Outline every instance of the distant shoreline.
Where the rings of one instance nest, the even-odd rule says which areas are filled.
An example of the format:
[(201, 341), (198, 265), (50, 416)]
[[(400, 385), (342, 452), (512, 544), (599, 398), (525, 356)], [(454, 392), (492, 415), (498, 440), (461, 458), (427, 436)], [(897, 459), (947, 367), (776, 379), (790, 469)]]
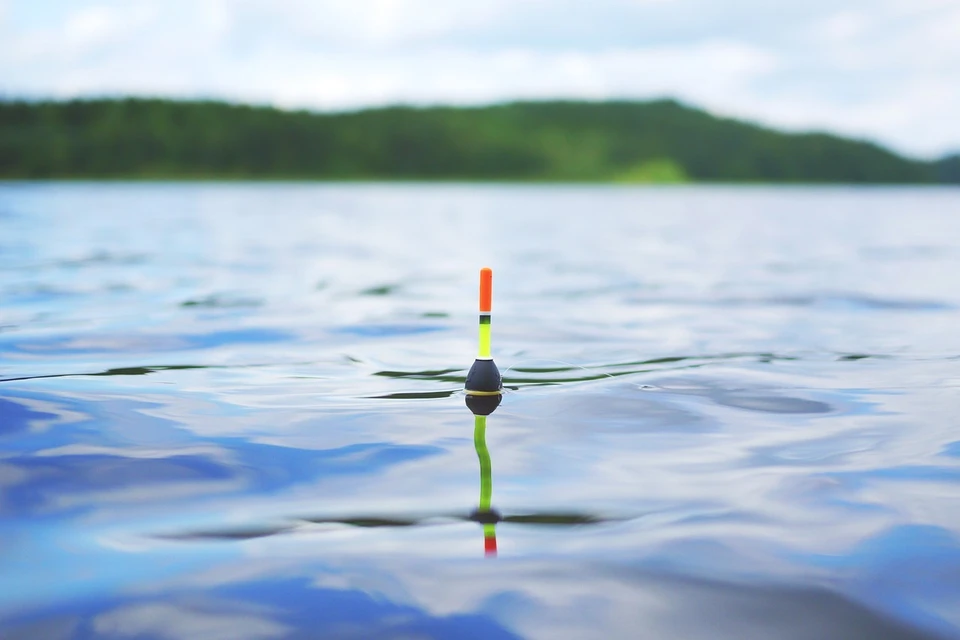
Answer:
[(896, 189), (941, 190), (952, 191), (960, 188), (960, 183), (889, 182), (879, 183), (817, 182), (752, 182), (692, 181), (681, 183), (627, 183), (606, 181), (469, 180), (363, 179), (272, 178), (218, 178), (176, 177), (167, 178), (121, 177), (88, 177), (20, 178), (0, 177), (0, 186), (22, 185), (31, 186), (63, 184), (68, 185), (153, 185), (200, 186), (209, 185), (260, 186), (277, 185), (328, 186), (441, 187), (488, 187), (521, 188), (553, 187), (675, 190), (694, 189), (744, 189), (829, 190), (862, 189), (875, 190)]
[(786, 133), (737, 120), (720, 118), (672, 100), (592, 102), (520, 102), (481, 107), (389, 107), (339, 113), (294, 112), (226, 103), (123, 98), (103, 100), (45, 101), (0, 101), (0, 180), (31, 180), (181, 182), (347, 182), (511, 184), (600, 184), (915, 185), (960, 185), (960, 154), (931, 161), (906, 158), (873, 143), (822, 133)]

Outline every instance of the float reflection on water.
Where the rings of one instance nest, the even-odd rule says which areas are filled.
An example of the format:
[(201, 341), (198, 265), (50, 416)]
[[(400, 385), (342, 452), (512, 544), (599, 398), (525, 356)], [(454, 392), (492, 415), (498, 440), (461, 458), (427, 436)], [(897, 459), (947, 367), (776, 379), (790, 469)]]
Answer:
[(501, 521), (502, 517), (498, 511), (491, 506), (492, 496), (492, 467), (490, 454), (486, 442), (486, 426), (487, 416), (493, 413), (501, 402), (502, 395), (488, 396), (467, 395), (466, 404), (475, 415), (474, 438), (474, 443), (478, 458), (480, 471), (480, 492), (479, 505), (471, 514), (470, 519), (483, 525), (485, 553), (489, 556), (496, 556), (497, 551), (496, 524)]

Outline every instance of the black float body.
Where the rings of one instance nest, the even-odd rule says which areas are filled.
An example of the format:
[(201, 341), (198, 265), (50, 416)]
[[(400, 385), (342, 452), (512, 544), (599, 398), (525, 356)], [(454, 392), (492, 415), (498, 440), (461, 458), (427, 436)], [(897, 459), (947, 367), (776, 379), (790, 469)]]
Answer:
[(468, 394), (472, 392), (489, 393), (499, 393), (502, 389), (502, 380), (501, 375), (496, 365), (492, 359), (486, 359), (477, 358), (468, 372), (465, 382), (465, 389)]

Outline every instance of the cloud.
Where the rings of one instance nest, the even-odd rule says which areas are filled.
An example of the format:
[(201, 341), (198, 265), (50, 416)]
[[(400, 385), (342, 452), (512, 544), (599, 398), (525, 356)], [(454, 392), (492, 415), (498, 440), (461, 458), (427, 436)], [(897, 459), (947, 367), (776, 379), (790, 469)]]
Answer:
[(0, 53), (0, 90), (5, 94), (60, 97), (105, 94), (138, 94), (222, 98), (294, 107), (340, 109), (392, 103), (477, 103), (530, 98), (647, 98), (672, 95), (719, 113), (793, 129), (825, 129), (878, 140), (912, 154), (935, 155), (960, 148), (960, 89), (955, 81), (960, 71), (960, 4), (944, 0), (853, 0), (839, 7), (824, 0), (785, 4), (746, 0), (734, 4), (689, 0), (600, 0), (589, 5), (572, 0), (474, 3), (463, 0), (371, 0), (351, 3), (298, 0), (199, 0), (69, 3), (57, 0), (45, 9), (23, 0), (0, 6), (0, 35), (7, 44)]
[(93, 627), (97, 635), (108, 637), (140, 637), (147, 636), (170, 640), (182, 638), (205, 638), (209, 640), (267, 640), (288, 635), (291, 629), (268, 618), (236, 612), (213, 612), (194, 610), (162, 603), (144, 603), (131, 605), (97, 616), (94, 621)]

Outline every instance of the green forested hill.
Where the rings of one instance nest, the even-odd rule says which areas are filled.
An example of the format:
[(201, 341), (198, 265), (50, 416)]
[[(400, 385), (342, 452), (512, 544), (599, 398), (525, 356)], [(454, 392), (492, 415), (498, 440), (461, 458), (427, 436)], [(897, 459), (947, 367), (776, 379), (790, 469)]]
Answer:
[(731, 119), (721, 119), (670, 100), (647, 102), (530, 102), (471, 108), (440, 107), (428, 108), (395, 107), (334, 114), (285, 111), (215, 102), (187, 102), (145, 99), (122, 99), (60, 102), (0, 102), (0, 178), (265, 178), (671, 182), (675, 181), (905, 183), (960, 182), (960, 156), (928, 163), (903, 158), (874, 144), (820, 133), (787, 134)]

